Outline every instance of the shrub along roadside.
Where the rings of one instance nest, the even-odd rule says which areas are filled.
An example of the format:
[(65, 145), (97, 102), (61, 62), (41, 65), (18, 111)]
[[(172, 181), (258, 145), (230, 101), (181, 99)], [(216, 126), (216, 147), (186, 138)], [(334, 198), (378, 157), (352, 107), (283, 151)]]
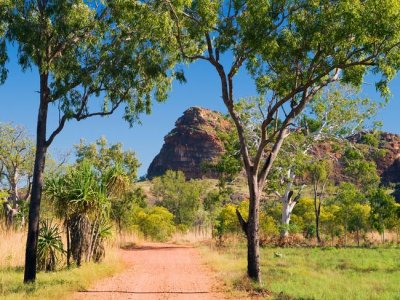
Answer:
[(0, 269), (0, 298), (13, 300), (22, 299), (39, 299), (43, 300), (48, 299), (71, 299), (71, 294), (80, 290), (87, 289), (96, 281), (110, 276), (122, 270), (124, 265), (118, 258), (117, 254), (109, 250), (108, 255), (104, 262), (100, 264), (90, 263), (82, 265), (80, 268), (64, 269), (57, 272), (42, 272), (38, 273), (38, 281), (34, 284), (27, 285), (22, 283), (23, 272), (22, 268), (4, 268)]

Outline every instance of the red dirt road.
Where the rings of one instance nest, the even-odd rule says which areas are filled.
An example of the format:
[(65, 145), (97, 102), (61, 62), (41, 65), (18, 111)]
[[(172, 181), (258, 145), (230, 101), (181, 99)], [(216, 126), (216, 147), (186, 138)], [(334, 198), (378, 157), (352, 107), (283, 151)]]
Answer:
[(147, 244), (143, 246), (129, 250), (121, 250), (121, 255), (128, 267), (122, 272), (99, 282), (87, 291), (75, 294), (74, 299), (78, 300), (87, 299), (138, 299), (142, 300), (165, 299), (193, 299), (204, 300), (225, 299), (229, 298), (223, 292), (223, 288), (214, 275), (208, 268), (203, 265), (199, 256), (195, 248), (188, 246), (184, 246), (165, 244)]

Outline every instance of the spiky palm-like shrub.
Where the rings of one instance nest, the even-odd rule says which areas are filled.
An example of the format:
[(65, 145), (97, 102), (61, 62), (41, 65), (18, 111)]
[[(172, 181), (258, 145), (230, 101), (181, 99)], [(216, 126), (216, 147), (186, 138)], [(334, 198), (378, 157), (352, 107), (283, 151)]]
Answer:
[(61, 237), (61, 232), (57, 224), (53, 224), (51, 220), (46, 220), (41, 222), (41, 226), (39, 231), (38, 248), (38, 269), (45, 271), (54, 271), (59, 263), (61, 256), (65, 254)]
[(128, 187), (128, 181), (126, 176), (118, 166), (116, 166), (102, 172), (97, 171), (91, 162), (83, 159), (80, 163), (68, 169), (66, 173), (58, 175), (48, 179), (46, 183), (46, 195), (53, 200), (56, 210), (58, 216), (64, 219), (67, 235), (67, 264), (69, 265), (71, 255), (79, 267), (82, 261), (100, 261), (104, 256), (105, 249), (103, 243), (106, 236), (104, 233), (104, 224), (108, 224), (110, 219), (111, 202), (114, 197), (120, 196), (125, 192)]

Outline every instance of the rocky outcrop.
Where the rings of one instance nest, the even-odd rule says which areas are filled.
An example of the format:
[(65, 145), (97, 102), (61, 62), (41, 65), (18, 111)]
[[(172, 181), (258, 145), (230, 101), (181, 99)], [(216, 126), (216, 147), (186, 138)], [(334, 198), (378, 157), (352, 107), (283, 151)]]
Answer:
[(383, 158), (376, 161), (378, 170), (380, 172), (383, 182), (386, 183), (392, 182), (393, 183), (400, 183), (400, 135), (389, 133), (382, 133), (380, 137), (380, 147), (385, 150), (385, 154)]
[(192, 107), (185, 111), (182, 116), (175, 122), (175, 127), (164, 139), (164, 144), (160, 152), (153, 160), (148, 169), (148, 178), (152, 178), (164, 174), (166, 170), (175, 170), (183, 171), (187, 179), (208, 178), (216, 178), (217, 174), (210, 170), (205, 170), (204, 163), (208, 163), (214, 161), (225, 151), (222, 143), (218, 136), (218, 132), (225, 132), (231, 129), (231, 123), (219, 113), (214, 111), (197, 107)]
[[(224, 152), (224, 148), (218, 133), (233, 130), (231, 123), (223, 116), (217, 112), (197, 107), (192, 107), (185, 111), (182, 116), (176, 122), (175, 127), (164, 139), (165, 142), (160, 152), (153, 160), (148, 170), (148, 177), (151, 178), (164, 174), (167, 169), (183, 171), (188, 179), (207, 178), (217, 178), (218, 174), (208, 169), (203, 168), (204, 163), (208, 163), (214, 161)], [(375, 158), (378, 172), (382, 179), (382, 183), (400, 183), (400, 135), (382, 132), (378, 137), (379, 141), (379, 148), (385, 151), (383, 155)], [(313, 147), (313, 155), (324, 157), (327, 153), (332, 158), (333, 164), (333, 179), (338, 183), (344, 180), (341, 155), (333, 145), (328, 142), (319, 144)], [(349, 138), (353, 143), (364, 143), (363, 138), (366, 133), (361, 132)]]
[[(383, 184), (394, 183), (400, 183), (400, 135), (384, 132), (382, 132), (377, 136), (378, 140), (378, 149), (382, 150), (381, 154), (374, 157), (374, 155), (370, 155), (368, 159), (372, 159), (376, 163), (378, 175), (380, 176)], [(338, 184), (347, 178), (343, 174), (343, 163), (341, 151), (334, 150), (333, 143), (325, 142), (316, 145), (313, 147), (312, 152), (316, 157), (326, 157), (327, 155), (332, 158), (333, 166), (332, 179)], [(360, 148), (364, 147), (365, 151), (368, 151), (369, 146), (366, 145), (364, 138), (368, 132), (360, 132), (348, 138), (353, 143), (358, 144)]]
[[(400, 183), (400, 135), (385, 132), (381, 132), (378, 136), (379, 141), (378, 146), (379, 149), (383, 150), (382, 155), (373, 158), (376, 164), (378, 173), (381, 177), (382, 183), (386, 184), (389, 183)], [(363, 137), (367, 134), (366, 132), (362, 132), (350, 138), (354, 142), (364, 144)]]

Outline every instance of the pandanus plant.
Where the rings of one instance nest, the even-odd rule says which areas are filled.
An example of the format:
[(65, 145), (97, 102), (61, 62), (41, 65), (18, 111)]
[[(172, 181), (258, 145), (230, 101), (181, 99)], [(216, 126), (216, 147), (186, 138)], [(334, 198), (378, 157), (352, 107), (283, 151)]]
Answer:
[(110, 211), (112, 199), (124, 193), (128, 186), (127, 176), (123, 172), (117, 165), (102, 172), (95, 169), (89, 161), (83, 160), (83, 161), (68, 169), (66, 173), (55, 176), (47, 180), (45, 192), (54, 202), (58, 216), (63, 219), (67, 234), (67, 264), (70, 265), (70, 261), (71, 255), (79, 267), (81, 264), (82, 260), (88, 261), (92, 260), (99, 261), (104, 257), (104, 239), (109, 235), (111, 227), (109, 222), (110, 218)]
[(49, 220), (46, 220), (41, 222), (39, 233), (38, 244), (38, 269), (46, 271), (54, 271), (59, 261), (61, 256), (65, 253), (63, 246), (61, 235), (61, 232), (58, 225)]

